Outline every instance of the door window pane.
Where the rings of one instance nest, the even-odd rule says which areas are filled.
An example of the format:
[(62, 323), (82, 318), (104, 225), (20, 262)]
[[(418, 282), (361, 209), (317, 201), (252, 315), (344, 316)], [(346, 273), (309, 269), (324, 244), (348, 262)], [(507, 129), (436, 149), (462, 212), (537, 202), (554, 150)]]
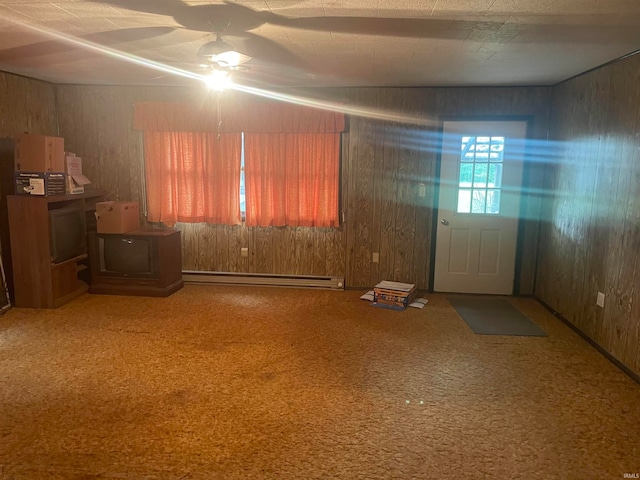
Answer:
[(463, 137), (461, 144), (461, 162), (473, 162), (475, 157), (476, 141), (476, 137)]
[(504, 137), (491, 137), (491, 155), (490, 157), (492, 162), (503, 162), (504, 146)]
[(471, 207), (471, 195), (472, 189), (459, 189), (458, 194), (458, 206), (457, 211), (460, 213), (471, 213), (470, 205)]
[(486, 190), (482, 189), (474, 189), (472, 196), (471, 213), (486, 213)]
[(473, 163), (463, 163), (460, 165), (459, 186), (463, 188), (472, 186), (473, 168)]
[(488, 163), (476, 163), (474, 171), (474, 178), (473, 187), (486, 187), (487, 185), (488, 167)]
[(486, 213), (491, 214), (499, 214), (500, 203), (500, 199), (501, 191), (499, 190), (488, 190), (487, 193), (486, 209)]
[(488, 172), (488, 188), (500, 188), (502, 185), (502, 172), (503, 164), (490, 164)]
[(457, 213), (488, 214), (500, 214), (500, 207), (505, 142), (505, 137), (498, 136), (494, 137), (486, 136), (463, 136), (461, 140), (461, 151), (459, 169), (458, 202)]

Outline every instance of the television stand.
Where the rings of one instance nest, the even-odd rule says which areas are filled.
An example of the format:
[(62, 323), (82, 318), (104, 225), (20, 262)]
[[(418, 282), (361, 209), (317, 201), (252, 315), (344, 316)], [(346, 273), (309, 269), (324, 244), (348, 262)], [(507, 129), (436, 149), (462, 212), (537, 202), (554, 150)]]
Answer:
[[(86, 232), (95, 229), (95, 203), (105, 200), (105, 192), (96, 190), (74, 195), (40, 196), (22, 195), (8, 195), (7, 200), (15, 305), (20, 308), (57, 308), (88, 291), (89, 274), (87, 269), (88, 257), (86, 253)], [(56, 262), (52, 240), (56, 232), (51, 223), (51, 214), (72, 207), (86, 218), (82, 231), (77, 230), (74, 234), (82, 236), (82, 248), (78, 248), (75, 257)]]
[[(97, 294), (167, 297), (183, 287), (181, 249), (181, 231), (168, 229), (142, 229), (122, 234), (92, 234), (89, 242), (90, 250), (91, 283), (88, 293)], [(141, 267), (128, 271), (127, 265), (138, 263), (141, 253), (144, 259)]]

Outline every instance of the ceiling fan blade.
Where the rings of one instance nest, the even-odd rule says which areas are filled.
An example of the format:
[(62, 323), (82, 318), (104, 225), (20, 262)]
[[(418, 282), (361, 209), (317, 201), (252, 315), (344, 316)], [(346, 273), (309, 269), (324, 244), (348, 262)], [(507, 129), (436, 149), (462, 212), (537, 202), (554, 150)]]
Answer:
[(219, 32), (226, 35), (242, 33), (256, 28), (268, 22), (273, 15), (269, 12), (258, 11), (232, 3), (226, 3), (224, 4), (201, 4), (187, 7), (182, 9), (173, 16), (174, 20), (187, 29), (210, 32)]
[(279, 44), (266, 38), (247, 32), (241, 36), (233, 37), (226, 37), (234, 40), (230, 42), (239, 51), (244, 53), (252, 57), (251, 64), (260, 62), (278, 66), (307, 70), (310, 67), (300, 58)]
[(89, 0), (95, 3), (101, 3), (128, 10), (146, 13), (172, 16), (178, 13), (181, 9), (190, 8), (183, 0), (171, 0), (173, 1), (162, 0)]
[(504, 26), (504, 22), (491, 20), (481, 21), (467, 21), (439, 18), (422, 18), (327, 16), (307, 17), (289, 17), (266, 11), (256, 10), (227, 1), (221, 4), (202, 4), (190, 5), (181, 0), (102, 0), (103, 3), (130, 10), (171, 16), (178, 23), (186, 29), (212, 33), (219, 32), (228, 35), (241, 35), (262, 25), (267, 24), (291, 28), (316, 31), (366, 35), (390, 36), (420, 38), (459, 39), (462, 33), (479, 28), (486, 30), (497, 30)]
[(82, 36), (82, 38), (98, 43), (105, 44), (115, 44), (149, 39), (158, 37), (175, 31), (176, 29), (172, 27), (158, 26), (156, 27), (142, 27), (126, 28), (115, 30), (94, 33)]
[(221, 4), (202, 4), (190, 5), (181, 0), (102, 0), (98, 3), (105, 3), (119, 8), (146, 13), (170, 16), (179, 24), (187, 29), (205, 32), (219, 32), (227, 34), (246, 32), (266, 23), (268, 23), (273, 14), (267, 11), (260, 11), (229, 2)]
[[(140, 28), (130, 28), (117, 30), (98, 32), (77, 37), (79, 39), (106, 46), (112, 46), (124, 43), (148, 39), (160, 36), (171, 32), (175, 29), (171, 27), (144, 27)], [(57, 40), (48, 40), (11, 48), (0, 50), (0, 60), (7, 61), (17, 61), (50, 55), (76, 51), (80, 52), (79, 46), (73, 44)], [(98, 55), (98, 53), (90, 50), (84, 50), (82, 55), (86, 57)]]
[(306, 73), (302, 74), (297, 70), (292, 72), (288, 69), (268, 67), (264, 68), (260, 67), (253, 67), (246, 71), (233, 71), (231, 78), (234, 83), (241, 86), (246, 86), (260, 88), (287, 87), (288, 86), (308, 86), (309, 82), (316, 78), (313, 74)]
[[(475, 34), (478, 41), (490, 42), (496, 37), (499, 42), (506, 38), (520, 34), (514, 42), (531, 42), (527, 35), (534, 37), (536, 42), (567, 43), (568, 39), (575, 43), (590, 43), (600, 45), (609, 41), (616, 34), (620, 34), (621, 26), (602, 26), (605, 17), (601, 15), (591, 24), (574, 24), (560, 16), (555, 17), (560, 20), (551, 26), (534, 22), (529, 24), (525, 22), (526, 28), (522, 28), (523, 24), (510, 23), (500, 19), (500, 13), (496, 16), (480, 20), (468, 20), (437, 18), (360, 17), (331, 16), (325, 17), (300, 17), (296, 18), (277, 15), (270, 16), (269, 24), (285, 27), (315, 31), (351, 34), (417, 38), (458, 40), (467, 38), (470, 34)], [(637, 38), (638, 27), (634, 25), (628, 30), (631, 38)]]
[(291, 18), (277, 15), (273, 17), (269, 23), (280, 26), (299, 29), (318, 31), (326, 31), (351, 34), (424, 38), (459, 38), (460, 30), (476, 28), (481, 24), (485, 28), (500, 28), (504, 22), (485, 21), (481, 22), (465, 22), (457, 21), (455, 30), (451, 28), (454, 21), (450, 19), (430, 18), (431, 19), (415, 18), (354, 17), (331, 16), (327, 17), (309, 17)]

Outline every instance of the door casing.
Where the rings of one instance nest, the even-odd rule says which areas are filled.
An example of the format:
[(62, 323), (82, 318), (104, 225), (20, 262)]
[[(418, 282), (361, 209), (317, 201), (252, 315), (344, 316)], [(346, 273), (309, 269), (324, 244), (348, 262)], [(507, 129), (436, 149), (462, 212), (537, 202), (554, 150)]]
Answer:
[[(522, 175), (518, 185), (521, 195), (516, 231), (515, 265), (512, 286), (512, 293), (516, 296), (519, 292), (519, 279), (521, 271), (522, 255), (522, 240), (520, 233), (523, 227), (523, 219), (521, 215), (525, 199), (522, 190), (522, 186), (525, 182), (530, 167), (527, 162), (526, 152), (523, 146), (522, 155)], [(437, 235), (438, 226), (441, 215), (441, 211), (439, 203), (442, 165), (442, 150), (441, 148), (437, 158), (436, 171), (436, 187), (434, 190), (434, 213), (432, 219), (432, 223), (433, 241), (431, 242), (430, 263), (429, 279), (430, 283), (430, 291), (435, 291), (435, 282)], [(440, 144), (442, 146), (445, 122), (487, 122), (495, 124), (502, 122), (517, 122), (523, 124), (524, 131), (523, 138), (525, 142), (531, 129), (533, 120), (532, 116), (485, 116), (463, 117), (456, 116), (454, 117), (441, 117)]]

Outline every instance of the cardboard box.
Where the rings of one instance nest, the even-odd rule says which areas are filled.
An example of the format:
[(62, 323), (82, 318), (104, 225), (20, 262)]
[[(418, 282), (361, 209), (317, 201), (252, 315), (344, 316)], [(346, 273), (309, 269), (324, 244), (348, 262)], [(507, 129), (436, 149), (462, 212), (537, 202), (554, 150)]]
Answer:
[(90, 184), (90, 180), (82, 173), (82, 158), (75, 156), (75, 154), (67, 152), (65, 155), (65, 173), (67, 174), (66, 181), (66, 194), (75, 194), (84, 193), (85, 185)]
[(64, 139), (60, 137), (45, 136), (41, 135), (21, 134), (15, 138), (14, 170), (24, 172), (53, 172), (57, 173), (65, 171), (64, 152)]
[(96, 203), (97, 233), (108, 233), (121, 234), (136, 230), (140, 228), (140, 214), (138, 202), (123, 202), (109, 201), (107, 202), (100, 202)]
[(15, 193), (18, 195), (51, 196), (65, 194), (65, 174), (61, 172), (16, 172), (14, 174)]

